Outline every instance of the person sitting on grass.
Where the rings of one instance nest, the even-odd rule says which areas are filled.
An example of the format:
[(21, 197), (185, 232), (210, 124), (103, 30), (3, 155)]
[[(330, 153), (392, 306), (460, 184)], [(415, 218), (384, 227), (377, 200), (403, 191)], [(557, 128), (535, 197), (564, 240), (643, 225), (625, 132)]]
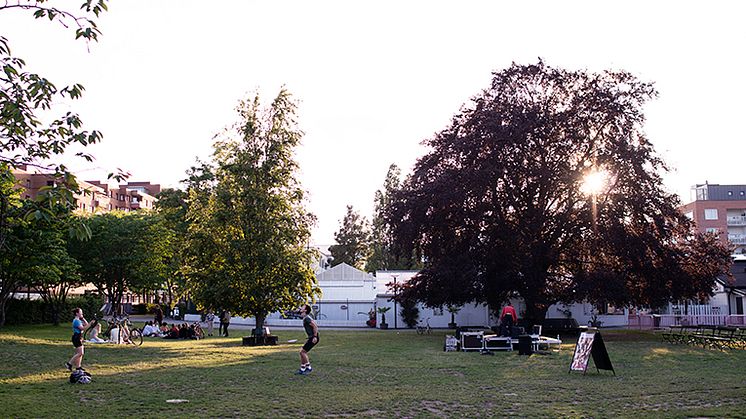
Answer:
[(186, 323), (182, 323), (179, 328), (178, 335), (179, 338), (182, 339), (187, 339), (188, 337), (188, 327)]
[(198, 340), (199, 338), (197, 334), (197, 330), (196, 327), (200, 325), (198, 324), (191, 324), (193, 325), (189, 325), (189, 327), (188, 338), (192, 339), (196, 339)]
[(99, 337), (100, 333), (101, 335), (101, 325), (102, 324), (98, 323), (92, 328), (91, 327), (89, 338), (86, 342), (93, 343), (104, 343), (107, 341)]
[(147, 321), (144, 327), (142, 332), (143, 336), (148, 337), (159, 337), (161, 336), (160, 331), (151, 321)]
[(133, 344), (134, 346), (134, 342), (131, 341), (130, 336), (130, 331), (128, 326), (126, 322), (124, 322), (121, 327), (121, 332), (120, 330), (122, 342), (120, 343), (129, 344)]
[(169, 329), (167, 334), (163, 338), (170, 339), (178, 339), (179, 337), (179, 328), (174, 324), (172, 324), (170, 329)]

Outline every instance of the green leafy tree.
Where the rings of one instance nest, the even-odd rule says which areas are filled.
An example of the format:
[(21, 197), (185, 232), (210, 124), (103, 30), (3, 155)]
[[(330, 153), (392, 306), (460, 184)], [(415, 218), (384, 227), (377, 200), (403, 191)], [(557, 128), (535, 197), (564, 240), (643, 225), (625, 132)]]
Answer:
[(213, 164), (201, 163), (188, 172), (188, 200), (189, 242), (185, 268), (190, 295), (204, 307), (222, 307), (237, 315), (256, 317), (257, 330), (262, 330), (266, 316), (273, 312), (290, 309), (320, 294), (311, 265), (315, 255), (307, 246), (314, 217), (304, 209), (304, 193), (296, 179), (297, 164), (292, 155), (302, 136), (296, 122), (296, 105), (287, 91), (283, 88), (269, 106), (262, 107), (258, 95), (240, 102), (237, 108), (238, 121), (218, 136), (214, 147)]
[(162, 190), (157, 196), (158, 200), (155, 206), (155, 210), (161, 216), (161, 221), (156, 228), (160, 237), (158, 254), (162, 255), (161, 263), (153, 269), (153, 273), (157, 274), (161, 281), (159, 287), (166, 290), (168, 294), (168, 301), (174, 302), (178, 300), (186, 290), (186, 279), (182, 271), (186, 252), (188, 228), (189, 224), (186, 218), (188, 209), (187, 198), (187, 192), (177, 189), (169, 189)]
[(375, 191), (374, 215), (372, 219), (370, 247), (370, 256), (366, 259), (365, 271), (374, 272), (378, 270), (405, 270), (418, 269), (422, 266), (413, 255), (401, 256), (394, 248), (395, 243), (391, 231), (391, 227), (385, 217), (387, 210), (391, 207), (395, 194), (401, 188), (401, 172), (396, 164), (390, 164), (384, 183), (383, 189)]
[[(658, 94), (652, 86), (623, 71), (594, 73), (553, 68), (541, 61), (531, 65), (515, 65), (493, 74), (492, 83), (453, 119), (451, 125), (427, 142), (432, 150), (419, 160), (388, 213), (401, 249), (418, 252), (427, 261), (423, 270), (409, 282), (407, 291), (431, 306), (485, 302), (495, 307), (516, 293), (526, 301), (526, 318), (542, 321), (549, 306), (558, 302), (607, 301), (619, 306), (636, 305), (658, 307), (673, 299), (706, 298), (712, 291), (716, 276), (729, 274), (730, 250), (711, 236), (694, 233), (692, 222), (678, 211), (679, 199), (663, 189), (661, 175), (666, 167), (643, 132), (645, 103)], [(585, 188), (594, 177), (602, 187), (592, 192)]]
[[(102, 138), (101, 132), (85, 130), (78, 115), (69, 111), (55, 117), (54, 105), (59, 102), (79, 98), (84, 90), (83, 85), (77, 84), (60, 88), (43, 76), (25, 70), (26, 62), (12, 54), (9, 40), (0, 34), (0, 134), (0, 181), (3, 185), (0, 206), (10, 209), (9, 202), (16, 199), (4, 185), (14, 169), (24, 166), (33, 166), (46, 170), (55, 180), (55, 185), (40, 196), (49, 202), (39, 202), (37, 206), (26, 213), (9, 218), (11, 212), (0, 209), (0, 255), (12, 253), (7, 247), (9, 241), (7, 235), (20, 224), (22, 218), (33, 219), (45, 218), (50, 221), (59, 214), (57, 206), (73, 206), (72, 192), (79, 189), (74, 175), (62, 164), (48, 163), (64, 153), (71, 144), (85, 146), (99, 142)], [(100, 33), (94, 20), (107, 9), (105, 0), (86, 0), (78, 12), (71, 12), (66, 9), (52, 6), (51, 1), (43, 0), (32, 1), (21, 0), (0, 5), (0, 13), (26, 12), (31, 11), (35, 18), (61, 23), (65, 27), (74, 27), (75, 39), (82, 38), (88, 42), (97, 40)], [(17, 286), (9, 272), (1, 271), (0, 276), (0, 311), (4, 314), (4, 304)], [(73, 234), (84, 237), (88, 232), (86, 228), (78, 224), (70, 224)], [(92, 156), (78, 151), (78, 156), (90, 161)], [(123, 178), (121, 172), (114, 177)], [(0, 270), (9, 265), (1, 264)]]
[(401, 308), (400, 313), (404, 322), (408, 328), (414, 328), (417, 324), (419, 317), (419, 309), (417, 305), (417, 301), (412, 299), (401, 300)]
[(330, 246), (329, 250), (333, 258), (332, 266), (344, 263), (359, 269), (363, 269), (367, 258), (370, 253), (370, 228), (366, 219), (354, 210), (352, 206), (348, 205), (346, 213), (341, 223), (340, 229), (333, 235), (337, 244)]
[(73, 224), (66, 219), (72, 215), (68, 211), (48, 220), (44, 218), (34, 219), (23, 230), (23, 234), (32, 236), (31, 240), (23, 248), (26, 258), (25, 263), (33, 263), (28, 271), (26, 279), (26, 286), (35, 289), (51, 311), (53, 325), (59, 325), (61, 317), (67, 307), (67, 298), (70, 291), (75, 287), (81, 285), (78, 262), (68, 254), (67, 242), (74, 239), (68, 232), (69, 225)]
[(22, 245), (14, 234), (19, 227), (23, 227), (25, 223), (21, 208), (20, 192), (14, 188), (15, 180), (7, 164), (0, 163), (0, 326), (5, 325), (5, 310), (7, 302), (21, 284), (23, 279), (17, 272), (18, 253)]
[(129, 213), (116, 211), (87, 217), (86, 222), (90, 227), (91, 237), (88, 241), (71, 240), (69, 244), (69, 253), (79, 262), (82, 281), (94, 284), (101, 293), (106, 295), (114, 312), (119, 312), (124, 294), (129, 291), (139, 292), (145, 290), (152, 290), (156, 288), (159, 280), (158, 271), (166, 269), (162, 267), (164, 255), (160, 253), (162, 236), (159, 226), (159, 218), (151, 214), (141, 212)]
[(9, 297), (21, 286), (37, 290), (50, 308), (54, 324), (59, 324), (59, 317), (70, 289), (79, 284), (79, 278), (76, 271), (78, 267), (74, 260), (68, 255), (65, 240), (68, 235), (65, 213), (52, 218), (40, 217), (24, 217), (27, 213), (36, 211), (36, 203), (29, 200), (20, 201), (8, 210), (12, 213), (4, 219), (14, 221), (7, 227), (0, 264), (0, 285), (2, 289), (0, 304), (0, 327), (5, 322), (5, 305)]

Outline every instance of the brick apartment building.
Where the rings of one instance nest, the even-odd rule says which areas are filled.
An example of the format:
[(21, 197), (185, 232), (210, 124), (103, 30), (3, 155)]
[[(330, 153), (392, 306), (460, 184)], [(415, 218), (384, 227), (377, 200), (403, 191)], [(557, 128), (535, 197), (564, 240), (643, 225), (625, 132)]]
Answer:
[(682, 206), (681, 211), (689, 217), (694, 220), (699, 230), (718, 234), (722, 241), (732, 243), (735, 247), (734, 254), (746, 254), (746, 185), (723, 185), (706, 183), (695, 185), (692, 189), (692, 197), (694, 201)]
[[(153, 209), (156, 200), (155, 196), (161, 191), (160, 185), (147, 182), (129, 182), (125, 184), (108, 183), (96, 181), (82, 181), (78, 181), (82, 193), (74, 195), (78, 212), (85, 213), (107, 212), (116, 210), (127, 211), (142, 209)], [(23, 189), (22, 198), (29, 199), (35, 198), (43, 187), (54, 185), (54, 178), (47, 174), (28, 171), (26, 167), (22, 167), (13, 171), (19, 189)]]
[[(694, 221), (699, 230), (718, 234), (721, 240), (734, 246), (733, 263), (731, 269), (733, 282), (729, 283), (725, 278), (721, 278), (714, 295), (710, 302), (710, 306), (715, 306), (714, 301), (720, 301), (720, 308), (719, 313), (740, 316), (744, 316), (744, 301), (746, 297), (746, 185), (723, 185), (706, 183), (695, 185), (692, 189), (692, 202), (682, 206), (680, 210)], [(746, 322), (746, 318), (742, 317), (739, 324)]]

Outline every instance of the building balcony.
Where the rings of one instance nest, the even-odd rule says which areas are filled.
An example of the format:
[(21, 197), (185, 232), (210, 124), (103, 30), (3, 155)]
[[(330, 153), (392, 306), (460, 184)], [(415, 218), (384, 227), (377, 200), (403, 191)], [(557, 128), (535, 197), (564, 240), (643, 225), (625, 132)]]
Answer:
[(727, 225), (732, 226), (746, 226), (746, 216), (728, 216), (727, 219)]
[(741, 245), (746, 244), (746, 234), (728, 234), (728, 240), (734, 244)]

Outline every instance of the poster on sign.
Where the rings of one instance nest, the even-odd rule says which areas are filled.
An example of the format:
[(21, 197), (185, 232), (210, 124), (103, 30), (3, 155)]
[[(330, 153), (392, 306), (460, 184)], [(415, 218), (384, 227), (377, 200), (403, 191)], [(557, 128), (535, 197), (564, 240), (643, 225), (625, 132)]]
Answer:
[(602, 369), (611, 371), (615, 374), (611, 361), (600, 333), (596, 331), (594, 332), (585, 332), (581, 333), (578, 339), (573, 356), (570, 368), (570, 372), (575, 371), (581, 371), (585, 374), (587, 370), (589, 361), (592, 355), (597, 371)]
[(579, 371), (586, 372), (590, 357), (595, 336), (596, 333), (584, 332), (580, 334), (577, 342), (573, 356), (570, 369), (572, 371)]

